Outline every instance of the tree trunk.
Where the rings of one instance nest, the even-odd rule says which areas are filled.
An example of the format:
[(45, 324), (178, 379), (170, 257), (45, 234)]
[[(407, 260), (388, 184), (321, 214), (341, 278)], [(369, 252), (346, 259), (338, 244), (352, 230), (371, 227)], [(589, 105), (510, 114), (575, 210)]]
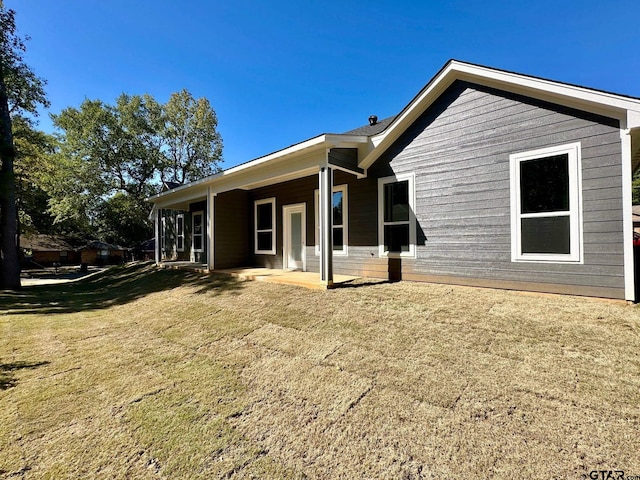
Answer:
[(1, 162), (0, 179), (0, 255), (1, 267), (0, 276), (0, 288), (11, 289), (17, 289), (21, 288), (20, 277), (20, 267), (17, 249), (17, 218), (14, 167), (15, 152), (12, 135), (12, 127), (8, 104), (8, 99), (4, 80), (2, 64), (0, 62), (0, 158)]

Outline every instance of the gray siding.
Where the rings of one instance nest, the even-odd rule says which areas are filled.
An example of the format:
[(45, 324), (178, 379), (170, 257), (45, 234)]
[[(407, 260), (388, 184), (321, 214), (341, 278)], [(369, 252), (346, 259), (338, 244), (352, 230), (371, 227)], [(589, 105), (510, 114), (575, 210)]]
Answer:
[[(455, 84), (426, 112), (418, 119), (369, 171), (370, 177), (388, 176), (390, 168), (395, 174), (414, 172), (416, 177), (416, 213), (419, 235), (416, 259), (403, 259), (403, 277), (419, 279), (421, 275), (431, 280), (438, 276), (445, 278), (473, 279), (472, 283), (499, 284), (506, 287), (524, 282), (544, 284), (541, 290), (624, 298), (622, 215), (621, 150), (618, 124), (612, 120), (510, 94), (460, 82)], [(511, 262), (509, 154), (569, 143), (581, 141), (584, 233), (584, 265)]]

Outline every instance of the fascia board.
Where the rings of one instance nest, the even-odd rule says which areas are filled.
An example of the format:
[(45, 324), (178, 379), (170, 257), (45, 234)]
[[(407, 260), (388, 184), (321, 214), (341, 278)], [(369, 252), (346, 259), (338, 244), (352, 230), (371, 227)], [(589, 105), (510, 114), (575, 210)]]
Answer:
[(369, 168), (377, 159), (399, 136), (421, 114), (456, 80), (463, 80), (507, 91), (617, 119), (629, 127), (640, 126), (640, 100), (621, 96), (612, 93), (596, 91), (581, 87), (489, 68), (452, 60), (440, 71), (398, 116), (388, 128), (379, 134), (370, 138), (374, 148), (361, 162), (360, 167)]

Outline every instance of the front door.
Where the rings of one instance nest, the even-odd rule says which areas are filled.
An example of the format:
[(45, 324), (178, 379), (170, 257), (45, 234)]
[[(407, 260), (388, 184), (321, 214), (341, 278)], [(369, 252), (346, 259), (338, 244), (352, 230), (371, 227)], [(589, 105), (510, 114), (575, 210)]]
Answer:
[(293, 270), (305, 270), (305, 251), (306, 241), (305, 237), (306, 225), (305, 216), (306, 204), (302, 204), (288, 205), (283, 207), (283, 265), (284, 269)]

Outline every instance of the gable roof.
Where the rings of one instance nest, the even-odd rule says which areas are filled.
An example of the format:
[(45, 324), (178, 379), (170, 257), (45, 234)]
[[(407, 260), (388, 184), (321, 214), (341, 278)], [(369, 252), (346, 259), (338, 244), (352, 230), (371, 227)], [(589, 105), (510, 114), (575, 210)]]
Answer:
[(20, 248), (36, 251), (72, 251), (76, 249), (69, 241), (69, 240), (61, 236), (41, 234), (36, 234), (32, 235), (26, 235), (21, 237), (20, 242)]
[[(297, 172), (308, 174), (317, 163), (300, 161), (309, 153), (322, 151), (341, 145), (358, 146), (364, 157), (359, 159), (358, 167), (365, 169), (372, 165), (413, 122), (454, 82), (459, 80), (486, 86), (601, 115), (619, 120), (622, 129), (636, 130), (633, 135), (640, 133), (640, 98), (632, 97), (493, 68), (452, 59), (448, 61), (413, 99), (402, 110), (398, 115), (386, 118), (374, 125), (367, 125), (339, 134), (322, 134), (222, 171), (199, 180), (172, 188), (150, 197), (148, 201), (166, 203), (180, 198), (184, 201), (205, 195), (208, 185), (222, 188), (257, 187), (259, 182), (246, 179), (251, 176), (264, 178), (273, 173), (272, 181), (294, 178), (292, 166), (283, 169), (282, 165), (296, 163)], [(640, 145), (634, 147), (632, 157), (634, 168), (640, 165)]]
[(456, 80), (466, 81), (502, 90), (601, 115), (619, 120), (623, 129), (640, 129), (640, 98), (633, 97), (517, 73), (451, 59), (442, 68), (392, 121), (388, 126), (378, 134), (370, 137), (374, 147), (360, 163), (361, 167), (365, 169), (372, 165), (387, 148)]

